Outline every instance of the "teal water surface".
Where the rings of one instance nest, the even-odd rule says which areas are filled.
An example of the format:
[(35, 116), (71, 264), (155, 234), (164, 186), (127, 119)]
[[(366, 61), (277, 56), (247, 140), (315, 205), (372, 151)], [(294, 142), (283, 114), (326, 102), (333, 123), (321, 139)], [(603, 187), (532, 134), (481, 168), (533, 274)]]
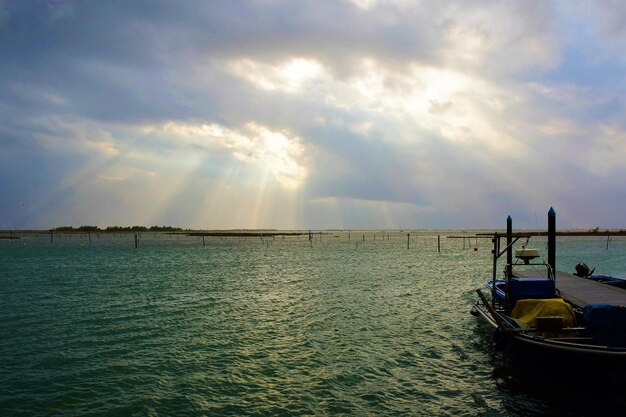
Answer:
[[(491, 274), (490, 242), (442, 238), (441, 254), (437, 250), (437, 234), (415, 233), (407, 250), (406, 234), (367, 233), (362, 236), (337, 232), (316, 236), (312, 243), (306, 238), (205, 238), (164, 235), (144, 235), (137, 250), (131, 236), (79, 236), (61, 236), (27, 235), (17, 241), (0, 240), (0, 416), (10, 416), (386, 415), (455, 416), (594, 415), (607, 404), (592, 398), (555, 399), (514, 383), (469, 312), (475, 300), (475, 288), (481, 287)], [(557, 257), (559, 269), (570, 271), (581, 260), (603, 273), (626, 276), (626, 239), (613, 237), (607, 249), (606, 238), (559, 238)], [(609, 406), (625, 405), (619, 397)]]

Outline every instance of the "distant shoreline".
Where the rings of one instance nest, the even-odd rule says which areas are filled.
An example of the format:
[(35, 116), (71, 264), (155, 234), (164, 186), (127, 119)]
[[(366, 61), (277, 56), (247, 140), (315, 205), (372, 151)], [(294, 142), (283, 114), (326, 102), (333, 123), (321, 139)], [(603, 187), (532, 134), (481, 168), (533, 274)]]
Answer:
[[(358, 235), (359, 233), (370, 234), (376, 233), (393, 234), (424, 233), (430, 234), (438, 233), (449, 238), (488, 237), (496, 233), (503, 235), (507, 233), (502, 229), (451, 230), (431, 229), (397, 230), (382, 229), (378, 230), (370, 229), (347, 229), (343, 230), (339, 229), (293, 230), (265, 229), (201, 230), (194, 230), (190, 229), (184, 230), (131, 230), (127, 229), (117, 230), (84, 230), (76, 229), (68, 230), (6, 229), (0, 231), (0, 239), (15, 239), (24, 234), (103, 234), (107, 235), (118, 234), (131, 234), (152, 233), (195, 236), (218, 237), (259, 237), (296, 236), (341, 233)], [(557, 230), (556, 236), (578, 236), (582, 237), (605, 236), (626, 236), (626, 230), (622, 229), (616, 230), (607, 229), (603, 230)], [(512, 233), (516, 235), (547, 236), (547, 230), (522, 230)]]

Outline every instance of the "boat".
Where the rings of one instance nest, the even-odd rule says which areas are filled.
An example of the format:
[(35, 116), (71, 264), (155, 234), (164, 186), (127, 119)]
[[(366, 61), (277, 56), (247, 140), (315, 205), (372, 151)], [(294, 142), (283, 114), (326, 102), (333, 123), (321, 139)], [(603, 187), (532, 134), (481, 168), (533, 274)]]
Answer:
[[(476, 289), (478, 298), (471, 312), (492, 331), (494, 347), (503, 354), (508, 362), (526, 371), (555, 374), (564, 377), (568, 375), (578, 378), (582, 376), (597, 377), (599, 381), (626, 382), (626, 290), (605, 285), (583, 277), (556, 271), (555, 263), (555, 212), (551, 207), (548, 220), (548, 262), (538, 262), (539, 250), (528, 248), (531, 236), (512, 232), (511, 216), (507, 220), (507, 233), (493, 233), (493, 267), (492, 276), (483, 289)], [(506, 265), (499, 276), (498, 261), (506, 254)], [(525, 239), (524, 245), (513, 254), (513, 248), (521, 239)]]
[(626, 279), (617, 277), (614, 277), (610, 275), (594, 274), (595, 268), (590, 270), (588, 266), (583, 262), (579, 262), (575, 267), (574, 275), (584, 278), (589, 279), (596, 282), (621, 288), (626, 289)]

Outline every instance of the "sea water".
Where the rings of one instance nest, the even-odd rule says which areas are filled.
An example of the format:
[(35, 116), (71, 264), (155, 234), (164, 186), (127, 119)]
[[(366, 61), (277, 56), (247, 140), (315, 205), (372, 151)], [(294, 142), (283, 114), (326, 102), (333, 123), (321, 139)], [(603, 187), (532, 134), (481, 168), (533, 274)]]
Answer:
[[(491, 278), (490, 239), (447, 239), (453, 232), (430, 233), (384, 232), (328, 232), (306, 236), (228, 238), (142, 233), (136, 249), (133, 235), (23, 235), (21, 240), (0, 240), (0, 416), (65, 416), (380, 415), (453, 416), (592, 415), (626, 405), (622, 397), (558, 396), (518, 383), (469, 312), (476, 299), (475, 290)], [(573, 272), (575, 263), (584, 261), (598, 273), (626, 276), (626, 238), (558, 238), (557, 269)], [(545, 255), (545, 237), (532, 239)]]

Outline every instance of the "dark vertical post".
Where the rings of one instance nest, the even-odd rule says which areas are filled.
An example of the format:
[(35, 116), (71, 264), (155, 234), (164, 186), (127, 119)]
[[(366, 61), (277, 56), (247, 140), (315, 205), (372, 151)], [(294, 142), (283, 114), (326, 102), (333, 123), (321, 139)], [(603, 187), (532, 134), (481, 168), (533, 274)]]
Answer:
[(134, 236), (135, 244), (135, 248), (139, 247), (138, 246), (138, 236), (136, 233)]
[(610, 235), (607, 235), (606, 250), (608, 251), (610, 239)]
[(437, 236), (438, 240), (438, 253), (442, 252), (441, 251), (440, 248), (441, 250), (440, 245), (440, 235)]
[(50, 233), (50, 242), (52, 245), (53, 241), (53, 231), (51, 228)]
[(512, 242), (512, 219), (510, 215), (507, 218), (507, 241), (506, 239), (507, 247), (507, 263), (506, 270), (507, 278), (510, 278), (512, 274), (512, 262), (513, 256), (511, 244)]
[(351, 233), (349, 229), (348, 232), (348, 240), (351, 240)]
[(407, 233), (407, 249), (411, 248), (410, 247), (410, 233)]
[(500, 252), (500, 234), (496, 233), (492, 239), (493, 245), (492, 254), (493, 259), (492, 278), (492, 305), (495, 309), (496, 299), (496, 287), (497, 267), (497, 263), (498, 255)]
[(202, 236), (203, 248), (205, 245), (205, 237), (203, 234)]
[(556, 271), (556, 215), (555, 210), (551, 207), (548, 213), (548, 262), (554, 274)]
[(91, 239), (90, 230), (88, 233), (88, 239), (90, 245), (91, 243)]

